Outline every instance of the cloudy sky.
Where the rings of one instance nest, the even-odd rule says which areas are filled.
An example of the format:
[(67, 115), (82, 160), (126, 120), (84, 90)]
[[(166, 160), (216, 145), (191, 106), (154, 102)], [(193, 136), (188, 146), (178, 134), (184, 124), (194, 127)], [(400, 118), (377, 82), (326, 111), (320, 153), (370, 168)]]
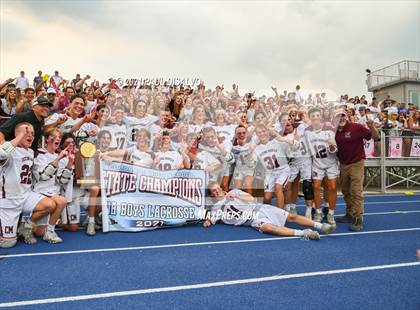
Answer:
[(338, 94), (342, 93), (357, 94), (367, 93), (365, 82), (365, 68), (377, 69), (404, 59), (420, 60), (420, 1), (232, 1), (53, 1), (0, 1), (0, 79), (16, 77), (23, 68), (31, 80), (39, 68), (50, 75), (56, 68), (64, 78), (72, 78), (76, 73), (89, 74), (102, 81), (110, 77), (134, 78), (141, 77), (199, 77), (210, 87), (220, 84), (230, 87), (232, 83), (238, 83), (241, 89), (268, 90), (272, 84), (281, 89), (292, 89), (298, 82), (305, 89), (325, 89)]

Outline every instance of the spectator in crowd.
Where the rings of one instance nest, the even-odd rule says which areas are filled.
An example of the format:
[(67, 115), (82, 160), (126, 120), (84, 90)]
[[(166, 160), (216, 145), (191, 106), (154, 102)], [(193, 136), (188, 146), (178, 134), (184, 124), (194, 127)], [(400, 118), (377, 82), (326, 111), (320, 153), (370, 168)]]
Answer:
[(64, 80), (63, 79), (59, 74), (59, 71), (56, 70), (53, 76), (51, 76), (50, 81), (50, 86), (56, 89), (58, 89), (61, 85)]
[(412, 131), (413, 135), (418, 136), (420, 135), (420, 111), (418, 110), (411, 110), (408, 119), (408, 126), (411, 131)]
[(77, 88), (75, 87), (77, 83), (81, 80), (80, 74), (79, 73), (75, 75), (77, 76), (72, 80), (71, 85), (72, 87)]
[(31, 110), (32, 101), (34, 100), (35, 96), (35, 89), (29, 87), (24, 90), (24, 94), (21, 100), (20, 100), (16, 110), (18, 112), (26, 112)]
[(34, 77), (33, 81), (33, 85), (35, 89), (39, 88), (43, 83), (43, 79), (42, 72), (40, 69), (38, 72), (38, 75)]
[(29, 81), (26, 76), (25, 78), (25, 73), (26, 72), (22, 71), (20, 72), (20, 76), (16, 78), (16, 88), (22, 90), (23, 90), (29, 87)]
[[(12, 116), (16, 114), (18, 110), (22, 109), (23, 108), (19, 107), (19, 103), (21, 102), (20, 97), (21, 97), (19, 89), (13, 88), (7, 88), (5, 98), (1, 98), (0, 101), (0, 115), (5, 116)], [(20, 104), (21, 107), (23, 105), (21, 104)]]
[(16, 114), (10, 119), (0, 126), (0, 145), (6, 141), (10, 141), (15, 138), (14, 132), (17, 124), (25, 122), (29, 123), (33, 126), (34, 130), (34, 139), (31, 148), (35, 151), (37, 151), (38, 145), (40, 142), (44, 129), (44, 122), (45, 118), (49, 116), (49, 110), (52, 105), (48, 99), (44, 97), (38, 97), (32, 104), (32, 110), (27, 112), (23, 112)]
[[(70, 99), (74, 94), (75, 96), (75, 91), (73, 87), (69, 86), (66, 86), (64, 90), (64, 96), (61, 97), (58, 101), (58, 112), (64, 112), (68, 106), (69, 106), (71, 101)], [(53, 88), (55, 89), (54, 86)]]

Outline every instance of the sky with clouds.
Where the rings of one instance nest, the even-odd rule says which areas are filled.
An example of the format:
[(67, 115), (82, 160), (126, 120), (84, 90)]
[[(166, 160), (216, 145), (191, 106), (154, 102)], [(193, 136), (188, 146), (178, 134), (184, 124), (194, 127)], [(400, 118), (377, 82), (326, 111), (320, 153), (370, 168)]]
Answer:
[(103, 82), (110, 77), (134, 78), (145, 77), (199, 77), (210, 87), (220, 84), (230, 87), (232, 83), (239, 83), (240, 89), (269, 90), (273, 84), (280, 89), (293, 89), (296, 84), (301, 84), (303, 89), (324, 89), (336, 94), (345, 93), (356, 95), (367, 93), (365, 82), (365, 68), (377, 69), (404, 59), (420, 60), (420, 1), (229, 1), (50, 1), (12, 1), (0, 0), (0, 76), (2, 80), (17, 76), (20, 70), (24, 70), (31, 81), (38, 70), (51, 74), (56, 68), (64, 78), (73, 78), (76, 73), (89, 74)]

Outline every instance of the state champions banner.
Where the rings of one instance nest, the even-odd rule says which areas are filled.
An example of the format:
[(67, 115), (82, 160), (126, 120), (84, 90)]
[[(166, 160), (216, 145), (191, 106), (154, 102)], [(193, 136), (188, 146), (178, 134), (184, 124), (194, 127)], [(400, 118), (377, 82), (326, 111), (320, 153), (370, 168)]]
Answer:
[(180, 226), (190, 221), (194, 222), (202, 219), (205, 213), (205, 190), (206, 178), (204, 170), (175, 170), (163, 171), (145, 168), (126, 163), (107, 163), (101, 160), (100, 166), (101, 192), (103, 232), (116, 231), (135, 232), (173, 226)]

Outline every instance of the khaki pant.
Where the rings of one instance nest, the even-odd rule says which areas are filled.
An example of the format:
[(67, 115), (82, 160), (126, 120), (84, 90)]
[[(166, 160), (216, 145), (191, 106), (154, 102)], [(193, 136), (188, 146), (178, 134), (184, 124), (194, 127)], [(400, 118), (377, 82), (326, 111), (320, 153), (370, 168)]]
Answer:
[(364, 214), (363, 193), (364, 171), (364, 159), (357, 162), (347, 165), (341, 164), (340, 169), (340, 179), (342, 192), (346, 203), (346, 213), (354, 217), (360, 216)]

